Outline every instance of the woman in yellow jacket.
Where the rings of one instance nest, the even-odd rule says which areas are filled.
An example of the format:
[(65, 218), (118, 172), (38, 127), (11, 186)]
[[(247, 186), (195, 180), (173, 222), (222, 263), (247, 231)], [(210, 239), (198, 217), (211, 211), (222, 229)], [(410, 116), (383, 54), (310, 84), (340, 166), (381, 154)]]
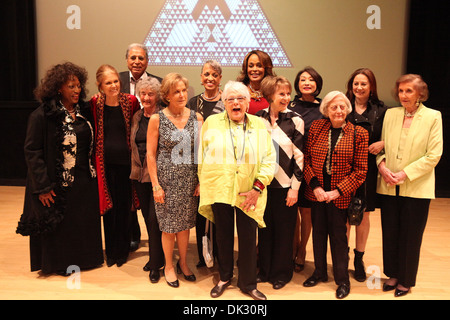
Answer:
[(219, 264), (220, 281), (211, 291), (211, 298), (219, 297), (230, 284), (233, 276), (234, 221), (235, 214), (239, 246), (239, 269), (238, 286), (242, 291), (256, 300), (265, 300), (266, 296), (257, 290), (257, 270), (256, 233), (257, 227), (265, 227), (263, 216), (267, 199), (267, 187), (274, 177), (276, 154), (271, 137), (261, 119), (247, 113), (250, 100), (250, 96), (245, 85), (239, 82), (229, 81), (222, 92), (222, 99), (225, 104), (225, 112), (209, 116), (202, 127), (199, 151), (199, 161), (198, 170), (200, 186), (200, 196), (199, 213), (216, 224), (217, 257)]
[(441, 112), (425, 107), (422, 102), (426, 101), (428, 97), (428, 89), (426, 84), (419, 75), (408, 74), (400, 77), (396, 83), (396, 91), (397, 97), (402, 106), (387, 110), (382, 129), (382, 139), (385, 143), (385, 149), (377, 157), (377, 161), (379, 172), (377, 191), (381, 195), (381, 214), (382, 224), (384, 272), (390, 279), (383, 286), (384, 291), (395, 290), (395, 296), (402, 296), (408, 293), (415, 284), (419, 261), (421, 241), (427, 220), (430, 202), (435, 196), (435, 178), (434, 169), (440, 159), (443, 149), (443, 137)]

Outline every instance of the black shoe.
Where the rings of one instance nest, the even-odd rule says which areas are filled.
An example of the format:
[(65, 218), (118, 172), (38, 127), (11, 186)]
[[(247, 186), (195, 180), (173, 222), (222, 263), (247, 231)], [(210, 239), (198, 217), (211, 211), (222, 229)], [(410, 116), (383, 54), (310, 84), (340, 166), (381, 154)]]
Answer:
[(258, 283), (268, 282), (268, 280), (263, 277), (259, 274), (258, 273), (256, 280), (257, 284)]
[(210, 295), (212, 298), (216, 298), (220, 297), (228, 286), (231, 285), (231, 278), (229, 281), (222, 285), (221, 286), (217, 285), (211, 290)]
[(314, 275), (308, 278), (308, 279), (304, 281), (303, 286), (306, 287), (312, 287), (316, 286), (319, 282), (327, 282), (327, 277), (325, 278), (319, 278)]
[(127, 262), (127, 257), (123, 258), (117, 259), (117, 262), (116, 260), (117, 267), (120, 267)]
[(349, 294), (350, 290), (350, 286), (346, 284), (340, 284), (336, 291), (336, 298), (341, 299), (345, 298)]
[(354, 275), (355, 279), (359, 282), (364, 282), (366, 279), (366, 274), (363, 259), (364, 252), (360, 252), (355, 249), (354, 250), (354, 255), (355, 253), (354, 260), (354, 266), (355, 270)]
[(149, 278), (152, 283), (157, 283), (159, 281), (160, 277), (160, 271), (158, 270), (150, 270), (149, 277)]
[(136, 251), (139, 247), (140, 241), (132, 240), (130, 243), (130, 250), (128, 251), (132, 252)]
[(145, 272), (151, 271), (150, 262), (149, 260), (143, 268), (143, 271), (147, 271)]
[(396, 285), (392, 286), (393, 285), (387, 285), (389, 284), (385, 283), (383, 285), (382, 291), (383, 289), (383, 292), (393, 291), (392, 290), (396, 289)]
[(109, 267), (112, 267), (115, 263), (116, 265), (116, 260), (111, 258), (107, 258), (106, 260), (108, 268)]
[(299, 273), (304, 270), (304, 264), (295, 263), (294, 261), (294, 272)]
[(196, 282), (196, 278), (194, 274), (189, 275), (185, 275), (182, 271), (178, 260), (177, 265), (177, 273), (179, 274), (183, 274), (184, 278), (188, 281), (194, 282), (195, 280)]
[(241, 291), (244, 293), (249, 295), (255, 300), (267, 300), (266, 296), (263, 293), (256, 289), (254, 289), (250, 291)]
[[(171, 282), (166, 279), (166, 282), (170, 287), (177, 288), (179, 287), (179, 283), (178, 279), (174, 281)], [(165, 278), (165, 269), (163, 270), (164, 276)]]
[(286, 284), (286, 282), (285, 281), (277, 280), (279, 281), (275, 281), (273, 284), (273, 289), (277, 289), (276, 290), (283, 288)]
[(401, 290), (397, 288), (396, 287), (394, 294), (395, 297), (399, 297), (404, 296), (410, 292), (410, 289), (405, 290)]

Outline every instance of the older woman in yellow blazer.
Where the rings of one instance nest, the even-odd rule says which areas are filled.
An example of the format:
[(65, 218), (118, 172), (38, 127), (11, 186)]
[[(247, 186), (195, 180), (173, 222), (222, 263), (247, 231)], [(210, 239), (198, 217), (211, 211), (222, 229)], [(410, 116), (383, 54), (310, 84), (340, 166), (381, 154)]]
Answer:
[(389, 278), (382, 287), (384, 291), (395, 290), (395, 296), (402, 296), (408, 293), (415, 284), (419, 261), (421, 242), (427, 219), (430, 201), (435, 197), (435, 178), (434, 169), (440, 159), (443, 149), (443, 143), (442, 120), (440, 112), (426, 107), (422, 102), (426, 101), (428, 97), (428, 89), (426, 84), (419, 75), (408, 74), (400, 77), (396, 83), (396, 90), (397, 98), (402, 106), (390, 109), (386, 112), (382, 132), (382, 139), (385, 143), (385, 150), (376, 157), (379, 170), (377, 193), (381, 194), (381, 213), (382, 223), (384, 272)]

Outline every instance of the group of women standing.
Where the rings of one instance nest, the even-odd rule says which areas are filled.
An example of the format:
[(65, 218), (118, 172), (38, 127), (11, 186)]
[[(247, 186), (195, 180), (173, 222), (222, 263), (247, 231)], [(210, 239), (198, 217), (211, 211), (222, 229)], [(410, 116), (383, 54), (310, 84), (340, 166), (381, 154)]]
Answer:
[[(87, 105), (83, 103), (87, 75), (85, 70), (70, 63), (56, 66), (49, 71), (36, 92), (42, 104), (30, 117), (25, 148), (26, 160), (29, 168), (24, 209), (17, 232), (31, 237), (32, 270), (65, 273), (69, 264), (91, 269), (103, 263), (99, 218), (103, 215), (106, 261), (108, 266), (125, 264), (130, 250), (131, 209), (139, 207), (142, 211), (149, 238), (150, 260), (144, 268), (149, 271), (152, 283), (159, 280), (161, 267), (168, 286), (179, 287), (177, 272), (188, 281), (197, 280), (186, 260), (190, 229), (196, 226), (199, 261), (197, 267), (204, 266), (201, 241), (206, 225), (212, 223), (214, 255), (218, 263), (220, 280), (209, 293), (214, 298), (221, 296), (232, 281), (234, 264), (234, 225), (236, 220), (239, 249), (237, 286), (257, 301), (267, 297), (257, 289), (257, 282), (271, 282), (274, 289), (282, 289), (291, 279), (294, 273), (304, 269), (307, 242), (312, 231), (315, 271), (302, 285), (311, 287), (327, 280), (327, 243), (330, 239), (337, 298), (345, 298), (350, 292), (348, 267), (350, 227), (347, 222), (347, 211), (352, 195), (359, 189), (368, 201), (362, 224), (357, 226), (354, 264), (356, 281), (366, 281), (363, 256), (369, 231), (369, 213), (381, 204), (384, 269), (389, 278), (383, 286), (384, 291), (395, 290), (396, 297), (406, 294), (415, 283), (421, 243), (430, 201), (434, 196), (434, 169), (442, 153), (442, 124), (440, 113), (424, 106), (429, 91), (419, 75), (406, 75), (397, 80), (396, 95), (402, 107), (388, 108), (378, 99), (375, 76), (370, 69), (358, 69), (349, 78), (346, 93), (333, 91), (318, 99), (323, 83), (321, 75), (310, 66), (300, 71), (294, 81), (295, 97), (291, 102), (292, 85), (285, 77), (275, 75), (270, 56), (256, 49), (245, 56), (241, 74), (221, 90), (222, 70), (217, 61), (207, 61), (201, 70), (201, 81), (206, 91), (188, 101), (188, 80), (178, 73), (169, 73), (161, 82), (151, 77), (138, 83), (137, 91), (142, 109), (137, 98), (121, 92), (118, 72), (109, 65), (100, 66), (96, 75), (99, 92)], [(176, 241), (179, 251), (179, 260), (174, 267), (173, 252)]]

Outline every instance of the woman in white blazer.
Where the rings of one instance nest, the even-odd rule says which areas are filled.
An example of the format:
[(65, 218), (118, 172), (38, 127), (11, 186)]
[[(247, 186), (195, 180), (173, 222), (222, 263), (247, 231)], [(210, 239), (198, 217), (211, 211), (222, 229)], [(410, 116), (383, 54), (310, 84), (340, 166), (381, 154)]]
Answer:
[(384, 272), (389, 278), (383, 286), (384, 291), (395, 290), (395, 296), (402, 296), (408, 293), (415, 284), (419, 261), (421, 242), (427, 219), (430, 202), (435, 196), (435, 176), (434, 169), (440, 159), (443, 149), (443, 143), (442, 120), (440, 112), (426, 107), (422, 102), (426, 101), (428, 97), (428, 90), (427, 85), (419, 75), (409, 74), (400, 77), (396, 82), (396, 97), (402, 106), (387, 110), (383, 124), (382, 135), (381, 139), (385, 142), (385, 149), (377, 157), (377, 163), (379, 171), (377, 191), (381, 196), (381, 211), (383, 242), (383, 256)]

